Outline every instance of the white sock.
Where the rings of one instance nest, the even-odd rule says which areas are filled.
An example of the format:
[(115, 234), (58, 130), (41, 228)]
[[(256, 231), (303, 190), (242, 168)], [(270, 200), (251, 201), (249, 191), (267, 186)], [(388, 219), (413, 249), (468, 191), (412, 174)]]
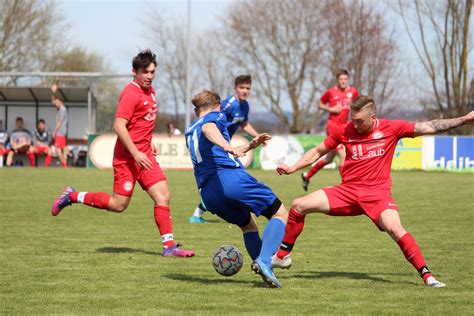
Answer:
[(194, 210), (193, 216), (199, 217), (203, 217), (202, 216), (204, 213), (203, 209), (202, 211), (201, 208), (197, 207), (196, 206), (195, 212)]
[(77, 201), (78, 203), (82, 203), (82, 204), (84, 203), (84, 199), (85, 195), (89, 192), (79, 192), (77, 197)]
[(3, 162), (4, 158), (2, 154), (0, 157), (0, 167), (3, 167)]

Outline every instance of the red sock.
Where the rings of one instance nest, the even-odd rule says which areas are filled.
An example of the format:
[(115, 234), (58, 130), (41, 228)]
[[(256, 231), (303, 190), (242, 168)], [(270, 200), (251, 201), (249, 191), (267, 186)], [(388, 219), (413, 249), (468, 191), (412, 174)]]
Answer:
[(343, 171), (343, 165), (339, 165), (338, 167), (341, 178), (342, 177)]
[(293, 209), (290, 209), (289, 214), (288, 221), (285, 230), (285, 234), (280, 247), (276, 254), (278, 258), (282, 259), (291, 252), (295, 242), (298, 237), (301, 233), (303, 229), (304, 225), (305, 216), (297, 212)]
[(172, 231), (172, 218), (170, 214), (170, 210), (168, 206), (159, 205), (155, 205), (154, 210), (154, 214), (155, 222), (160, 232), (162, 243), (165, 248), (171, 247), (174, 243), (174, 237)]
[(52, 156), (51, 155), (47, 155), (45, 159), (45, 161), (44, 165), (46, 168), (50, 166), (52, 160)]
[(29, 162), (31, 167), (35, 167), (36, 165), (35, 154), (31, 152), (28, 152), (27, 155)]
[(306, 173), (305, 178), (308, 180), (316, 173), (325, 166), (326, 163), (325, 163), (324, 159), (321, 159)]
[(102, 209), (108, 209), (109, 203), (111, 197), (109, 194), (101, 192), (73, 192), (68, 195), (72, 203), (80, 203), (91, 206), (95, 208)]
[(401, 237), (397, 242), (403, 253), (405, 257), (417, 270), (425, 282), (428, 277), (432, 276), (428, 268), (419, 248), (411, 234), (407, 233)]
[(61, 160), (61, 167), (63, 168), (67, 168), (67, 163), (66, 162), (62, 162)]

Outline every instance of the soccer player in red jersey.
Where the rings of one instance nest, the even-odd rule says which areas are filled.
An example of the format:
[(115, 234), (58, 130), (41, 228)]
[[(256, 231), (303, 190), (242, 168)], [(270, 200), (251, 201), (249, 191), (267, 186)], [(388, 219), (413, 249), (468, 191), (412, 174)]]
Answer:
[(405, 257), (417, 270), (427, 286), (442, 287), (446, 285), (436, 280), (429, 270), (418, 246), (414, 239), (404, 228), (401, 224), (397, 206), (391, 195), (391, 187), (390, 168), (397, 141), (402, 138), (441, 133), (461, 125), (474, 122), (474, 110), (461, 118), (443, 119), (417, 123), (395, 120), (385, 120), (376, 118), (376, 105), (372, 98), (362, 95), (351, 104), (351, 121), (331, 135), (316, 147), (310, 150), (297, 162), (292, 166), (282, 164), (276, 170), (279, 175), (292, 173), (309, 165), (341, 144), (345, 147), (347, 155), (342, 175), (342, 183), (337, 186), (320, 189), (303, 197), (295, 199), (290, 210), (284, 238), (279, 250), (273, 258), (274, 267), (288, 268), (292, 265), (289, 255), (297, 238), (302, 231), (306, 214), (316, 212), (334, 216), (353, 216), (365, 214), (383, 231), (387, 232), (390, 236), (399, 246)]
[(124, 211), (128, 206), (132, 196), (136, 181), (145, 190), (154, 202), (154, 215), (156, 224), (160, 232), (164, 256), (190, 257), (195, 255), (193, 251), (181, 249), (179, 244), (175, 243), (172, 228), (172, 223), (169, 206), (170, 194), (166, 178), (154, 156), (158, 154), (157, 149), (152, 142), (152, 136), (155, 125), (157, 109), (155, 98), (155, 91), (152, 85), (157, 64), (155, 54), (148, 50), (144, 50), (134, 57), (132, 63), (134, 80), (125, 87), (121, 94), (116, 114), (114, 129), (118, 136), (114, 150), (113, 162), (114, 172), (113, 196), (102, 192), (76, 192), (73, 188), (69, 187), (56, 199), (52, 207), (52, 215), (56, 216), (65, 207), (74, 203), (80, 203), (97, 208), (119, 213)]
[[(329, 116), (326, 127), (326, 131), (328, 136), (332, 135), (336, 129), (346, 124), (348, 119), (350, 103), (358, 97), (358, 92), (355, 88), (348, 86), (349, 71), (341, 68), (336, 75), (337, 85), (327, 90), (320, 99), (319, 108), (329, 113)], [(340, 146), (331, 151), (324, 157), (318, 161), (316, 163), (308, 172), (301, 174), (304, 190), (307, 191), (311, 177), (326, 165), (331, 163), (336, 155), (337, 154), (339, 161), (339, 170), (341, 175), (345, 157), (344, 147)]]

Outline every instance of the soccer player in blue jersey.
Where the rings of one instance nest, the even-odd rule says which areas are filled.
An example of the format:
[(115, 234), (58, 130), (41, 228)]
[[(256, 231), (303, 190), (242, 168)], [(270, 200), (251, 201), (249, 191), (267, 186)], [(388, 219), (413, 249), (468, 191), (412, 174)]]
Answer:
[[(249, 104), (247, 101), (250, 91), (252, 82), (250, 75), (240, 75), (235, 78), (234, 85), (234, 94), (221, 101), (221, 111), (225, 114), (225, 118), (227, 122), (227, 130), (231, 139), (240, 126), (250, 137), (257, 137), (259, 134), (252, 125), (248, 122), (249, 108)], [(205, 207), (200, 203), (196, 208), (192, 216), (188, 218), (189, 223), (208, 223), (202, 216), (205, 211)]]
[[(258, 146), (271, 138), (268, 134), (260, 134), (244, 145), (236, 147), (230, 146), (230, 138), (227, 121), (224, 112), (220, 112), (220, 96), (215, 92), (204, 90), (193, 98), (192, 102), (195, 108), (195, 112), (198, 117), (186, 130), (186, 143), (189, 150), (194, 168), (194, 173), (202, 201), (206, 209), (230, 223), (237, 225), (241, 228), (246, 248), (253, 261), (252, 270), (261, 275), (266, 284), (272, 287), (281, 287), (281, 283), (274, 276), (270, 258), (276, 251), (283, 237), (288, 214), (286, 209), (271, 189), (251, 176), (245, 169), (238, 158), (244, 156), (246, 152)], [(258, 231), (258, 227), (251, 213), (267, 217), (269, 221), (265, 228), (261, 240)]]

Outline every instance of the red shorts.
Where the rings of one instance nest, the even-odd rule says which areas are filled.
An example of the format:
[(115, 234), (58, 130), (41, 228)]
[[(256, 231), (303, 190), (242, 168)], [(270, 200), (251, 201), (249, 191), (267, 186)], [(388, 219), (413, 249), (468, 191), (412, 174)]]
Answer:
[(0, 156), (2, 156), (7, 154), (11, 151), (10, 150), (9, 148), (5, 148), (2, 146), (0, 146)]
[(330, 207), (328, 215), (335, 216), (356, 216), (365, 214), (367, 216), (380, 228), (378, 223), (381, 213), (387, 209), (399, 210), (394, 200), (391, 195), (390, 189), (362, 187), (352, 184), (342, 184), (337, 186), (325, 188), (322, 189), (327, 195)]
[(49, 149), (49, 147), (45, 146), (34, 146), (35, 152), (35, 154), (47, 154), (47, 153)]
[(54, 142), (54, 146), (60, 149), (64, 149), (66, 146), (66, 136), (55, 136)]
[(120, 164), (114, 165), (114, 193), (126, 196), (131, 196), (133, 193), (136, 180), (139, 183), (143, 190), (147, 190), (155, 184), (162, 181), (166, 180), (166, 176), (161, 169), (154, 156), (149, 157), (153, 164), (153, 168), (149, 170), (142, 168), (133, 161)]

